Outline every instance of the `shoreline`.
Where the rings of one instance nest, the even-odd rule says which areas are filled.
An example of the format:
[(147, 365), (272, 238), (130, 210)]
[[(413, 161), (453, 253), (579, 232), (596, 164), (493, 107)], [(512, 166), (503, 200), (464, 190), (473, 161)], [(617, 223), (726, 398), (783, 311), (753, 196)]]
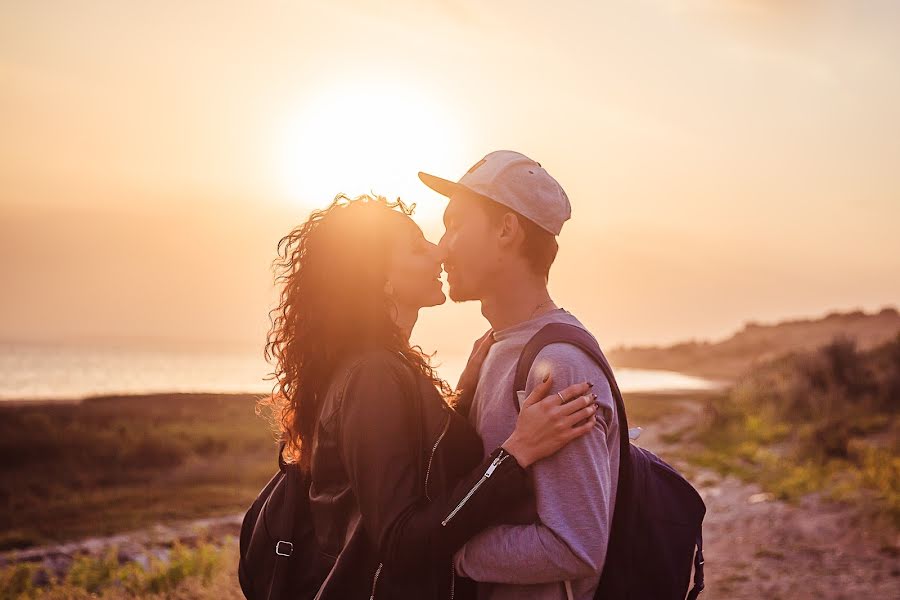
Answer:
[[(209, 392), (162, 391), (158, 392), (128, 392), (109, 394), (97, 394), (80, 397), (42, 398), (29, 399), (0, 397), (0, 409), (9, 408), (63, 406), (71, 406), (95, 402), (125, 401), (143, 399), (170, 399), (181, 398), (187, 400), (193, 398), (260, 398), (270, 394), (246, 391), (240, 392)], [(630, 390), (622, 389), (623, 396), (636, 395), (683, 395), (688, 394), (703, 395), (720, 393), (732, 385), (733, 381), (708, 379), (710, 386), (706, 388), (680, 388), (676, 387), (644, 388)], [(688, 375), (680, 372), (657, 369), (651, 371), (662, 371), (678, 375)], [(631, 369), (631, 367), (622, 367), (622, 369)]]
[[(77, 406), (85, 403), (125, 401), (145, 399), (172, 399), (180, 397), (186, 400), (193, 398), (241, 398), (260, 397), (268, 395), (264, 393), (248, 392), (134, 392), (136, 393), (104, 394), (85, 396), (78, 398), (39, 398), (31, 399), (12, 398), (8, 399), (0, 398), (0, 409), (60, 406)], [(728, 381), (714, 381), (718, 387), (691, 389), (669, 388), (626, 390), (621, 391), (624, 397), (649, 395), (654, 396), (683, 396), (687, 394), (701, 396), (720, 393), (728, 388), (732, 382)]]
[(176, 397), (191, 398), (226, 397), (237, 398), (260, 397), (268, 395), (268, 393), (244, 392), (218, 392), (186, 391), (160, 391), (158, 392), (128, 392), (108, 394), (95, 394), (79, 397), (39, 398), (29, 399), (0, 397), (0, 409), (18, 407), (61, 406), (70, 406), (93, 402), (111, 401), (131, 399), (163, 398), (170, 399)]

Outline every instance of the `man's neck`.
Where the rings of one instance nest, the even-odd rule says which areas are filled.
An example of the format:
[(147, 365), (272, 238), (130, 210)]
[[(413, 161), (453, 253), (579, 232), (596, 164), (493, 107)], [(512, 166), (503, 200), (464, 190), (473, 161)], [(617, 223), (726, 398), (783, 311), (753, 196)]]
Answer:
[(500, 286), (491, 294), (481, 299), (482, 307), (481, 312), (491, 325), (494, 331), (498, 331), (526, 321), (555, 307), (543, 280), (528, 279), (519, 281), (517, 285)]

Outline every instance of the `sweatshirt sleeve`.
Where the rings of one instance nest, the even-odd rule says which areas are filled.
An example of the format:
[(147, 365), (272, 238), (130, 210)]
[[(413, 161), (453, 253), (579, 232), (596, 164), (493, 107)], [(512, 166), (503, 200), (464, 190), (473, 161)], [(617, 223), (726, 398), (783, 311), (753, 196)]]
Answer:
[(531, 468), (538, 520), (532, 524), (495, 526), (484, 531), (467, 542), (454, 556), (457, 572), (478, 581), (517, 584), (537, 584), (600, 576), (605, 559), (614, 507), (619, 455), (619, 428), (615, 404), (609, 384), (600, 367), (583, 351), (569, 344), (551, 344), (542, 350), (529, 373), (525, 392), (529, 394), (549, 367), (554, 377), (554, 392), (575, 383), (588, 381), (593, 383), (600, 409), (593, 430), (572, 442), (555, 454), (534, 464)]

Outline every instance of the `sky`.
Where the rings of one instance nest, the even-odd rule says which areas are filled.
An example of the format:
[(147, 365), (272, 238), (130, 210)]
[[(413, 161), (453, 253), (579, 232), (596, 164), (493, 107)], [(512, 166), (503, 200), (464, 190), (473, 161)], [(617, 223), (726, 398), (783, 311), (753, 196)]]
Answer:
[[(419, 169), (456, 179), (485, 154), (496, 149), (516, 149), (542, 163), (564, 186), (574, 206), (549, 283), (553, 298), (587, 324), (604, 347), (726, 337), (749, 320), (761, 322), (897, 304), (900, 292), (900, 2), (712, 0), (358, 2), (31, 2), (0, 4), (0, 340), (75, 343), (134, 339), (135, 343), (261, 345), (274, 299), (271, 266), (277, 240), (340, 191), (353, 195), (371, 191), (417, 203), (416, 219), (429, 239), (439, 240), (444, 199), (417, 182)], [(444, 354), (464, 353), (487, 327), (475, 303), (423, 310), (413, 341)]]

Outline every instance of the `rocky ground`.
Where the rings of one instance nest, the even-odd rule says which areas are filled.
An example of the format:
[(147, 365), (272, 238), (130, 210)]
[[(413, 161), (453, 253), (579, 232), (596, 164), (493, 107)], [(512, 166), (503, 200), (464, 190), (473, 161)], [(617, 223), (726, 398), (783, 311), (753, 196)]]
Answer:
[[(706, 589), (700, 597), (709, 600), (736, 600), (765, 598), (769, 600), (900, 598), (900, 558), (897, 553), (900, 537), (894, 532), (872, 529), (852, 506), (839, 505), (811, 495), (795, 506), (777, 501), (754, 484), (743, 482), (731, 476), (723, 478), (713, 472), (690, 467), (673, 459), (674, 465), (688, 474), (708, 506), (704, 525), (704, 546)], [(665, 459), (677, 453), (682, 442), (665, 443), (666, 434), (685, 430), (698, 418), (701, 404), (686, 402), (679, 416), (645, 426), (637, 443), (655, 452)]]

